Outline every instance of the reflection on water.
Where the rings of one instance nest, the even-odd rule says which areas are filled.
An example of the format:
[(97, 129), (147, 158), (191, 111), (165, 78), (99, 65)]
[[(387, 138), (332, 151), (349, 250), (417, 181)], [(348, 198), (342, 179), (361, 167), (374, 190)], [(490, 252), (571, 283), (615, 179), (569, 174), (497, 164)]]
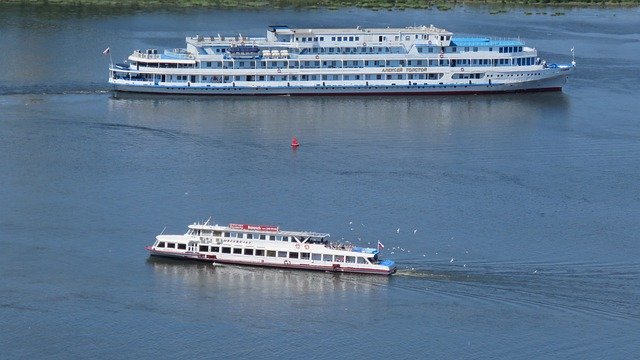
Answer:
[(506, 126), (520, 126), (551, 117), (555, 119), (566, 119), (571, 105), (565, 94), (555, 93), (461, 96), (363, 96), (341, 97), (328, 96), (311, 98), (307, 97), (223, 97), (175, 96), (116, 93), (109, 99), (109, 110), (115, 114), (125, 112), (132, 115), (126, 121), (132, 124), (159, 124), (169, 119), (182, 121), (188, 124), (207, 124), (213, 121), (224, 124), (251, 124), (265, 131), (276, 132), (284, 126), (291, 126), (320, 128), (357, 129), (363, 134), (387, 128), (398, 128), (413, 131), (422, 129), (431, 134), (435, 133), (442, 134), (458, 126), (480, 128), (485, 131)]
[(369, 293), (379, 287), (389, 286), (389, 276), (358, 274), (349, 274), (314, 271), (305, 271), (233, 265), (212, 264), (193, 261), (175, 260), (156, 257), (149, 257), (147, 263), (153, 270), (160, 282), (188, 284), (197, 287), (209, 287), (217, 290), (244, 289), (249, 293), (266, 293), (273, 292), (287, 296), (306, 296), (312, 294), (342, 292), (355, 292), (363, 294)]

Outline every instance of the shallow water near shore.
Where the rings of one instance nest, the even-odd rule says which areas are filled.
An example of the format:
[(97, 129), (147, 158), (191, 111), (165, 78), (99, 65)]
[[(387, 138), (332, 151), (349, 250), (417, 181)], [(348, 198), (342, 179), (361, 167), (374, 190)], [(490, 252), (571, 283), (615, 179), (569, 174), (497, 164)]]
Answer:
[[(6, 358), (303, 358), (590, 358), (634, 358), (640, 351), (640, 245), (638, 241), (640, 206), (640, 114), (638, 9), (567, 11), (563, 17), (529, 16), (519, 11), (493, 15), (468, 7), (446, 12), (415, 10), (380, 12), (357, 9), (300, 11), (245, 11), (193, 10), (106, 13), (95, 10), (52, 12), (5, 6), (0, 13), (0, 196), (0, 350)], [(204, 97), (113, 95), (106, 84), (108, 58), (100, 54), (108, 45), (116, 62), (134, 49), (183, 47), (185, 35), (223, 33), (262, 34), (268, 25), (277, 23), (303, 27), (437, 25), (457, 33), (522, 38), (550, 62), (570, 63), (570, 48), (575, 47), (578, 70), (561, 93), (412, 97)], [(144, 250), (166, 226), (166, 233), (183, 233), (187, 224), (210, 217), (217, 222), (275, 224), (284, 229), (329, 232), (333, 239), (366, 246), (384, 242), (383, 257), (397, 261), (399, 272), (389, 277), (254, 268), (149, 258)], [(302, 143), (294, 152), (288, 144), (294, 134)]]

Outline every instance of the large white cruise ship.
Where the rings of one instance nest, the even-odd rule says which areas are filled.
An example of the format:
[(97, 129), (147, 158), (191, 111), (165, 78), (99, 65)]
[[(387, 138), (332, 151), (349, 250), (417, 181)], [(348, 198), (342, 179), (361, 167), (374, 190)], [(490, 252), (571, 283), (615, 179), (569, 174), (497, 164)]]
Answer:
[(375, 249), (356, 246), (350, 244), (334, 243), (328, 240), (329, 234), (297, 231), (284, 231), (275, 226), (234, 224), (228, 226), (212, 225), (208, 222), (189, 225), (187, 233), (180, 235), (158, 235), (154, 244), (145, 248), (153, 255), (158, 256), (192, 259), (211, 262), (297, 269), (355, 273), (364, 273), (389, 275), (396, 271), (395, 261), (379, 259), (379, 251), (383, 247), (380, 241)]
[(265, 37), (227, 36), (196, 36), (186, 38), (187, 47), (183, 49), (134, 51), (125, 63), (110, 64), (109, 83), (118, 91), (183, 94), (240, 95), (393, 94), (434, 94), (491, 93), (560, 90), (575, 67), (575, 61), (564, 65), (550, 64), (540, 59), (535, 48), (528, 47), (520, 40), (500, 40), (481, 37), (456, 37), (450, 32), (432, 25), (405, 28), (295, 29), (284, 26), (270, 26)]

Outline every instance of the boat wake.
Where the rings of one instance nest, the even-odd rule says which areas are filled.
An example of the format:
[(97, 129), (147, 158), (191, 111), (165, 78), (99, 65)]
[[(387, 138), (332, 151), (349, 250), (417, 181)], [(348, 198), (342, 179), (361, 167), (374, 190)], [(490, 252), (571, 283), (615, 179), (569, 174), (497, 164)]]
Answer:
[(112, 93), (111, 88), (103, 86), (104, 84), (95, 84), (81, 87), (75, 85), (59, 85), (45, 86), (39, 85), (15, 87), (16, 86), (4, 87), (0, 86), (0, 96), (32, 95), (83, 95), (106, 94)]
[(640, 291), (638, 285), (640, 278), (640, 263), (619, 263), (607, 264), (585, 263), (473, 263), (462, 269), (458, 268), (448, 269), (446, 265), (440, 264), (398, 270), (394, 277), (394, 281), (390, 286), (408, 291), (440, 295), (445, 297), (464, 298), (485, 302), (496, 302), (518, 306), (536, 307), (619, 320), (637, 322), (640, 318)]

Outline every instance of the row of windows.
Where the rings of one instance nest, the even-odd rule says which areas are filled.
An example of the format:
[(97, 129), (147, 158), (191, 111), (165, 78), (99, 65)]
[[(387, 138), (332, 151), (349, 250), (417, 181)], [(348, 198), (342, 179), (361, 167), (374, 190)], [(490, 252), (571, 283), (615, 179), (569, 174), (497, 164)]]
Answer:
[[(435, 80), (442, 78), (444, 73), (414, 73), (412, 74), (365, 74), (323, 75), (265, 75), (255, 76), (251, 75), (233, 76), (202, 76), (198, 82), (196, 78), (190, 80), (191, 83), (201, 82), (199, 83), (226, 83), (238, 81), (248, 81), (252, 82), (259, 81), (316, 81), (320, 80), (327, 81), (382, 80), (418, 80), (422, 79)], [(137, 78), (144, 81), (153, 81), (153, 76), (151, 75)], [(269, 240), (286, 241), (294, 241), (289, 239), (285, 236), (283, 240), (277, 239), (273, 239), (274, 236), (270, 236)], [(245, 236), (255, 236), (245, 238), (252, 239), (258, 239), (257, 234), (248, 234)], [(243, 234), (234, 234), (229, 237), (243, 238)], [(174, 79), (170, 76), (164, 80), (170, 82)], [(266, 235), (261, 235), (259, 239), (265, 240)], [(177, 81), (187, 82), (186, 78), (182, 80), (178, 79)]]
[(511, 47), (499, 47), (499, 52), (502, 53), (506, 53), (521, 52), (523, 51), (523, 47), (521, 46), (513, 46)]
[(319, 48), (315, 47), (310, 49), (301, 49), (299, 53), (300, 55), (309, 54), (358, 54), (356, 53), (365, 54), (369, 54), (382, 53), (386, 54), (391, 53), (405, 53), (404, 47), (325, 47)]
[[(331, 41), (360, 41), (360, 37), (358, 36), (333, 36), (332, 38), (331, 36)], [(320, 37), (296, 37), (295, 39), (296, 41), (305, 42), (311, 42), (324, 41), (324, 37), (322, 36)]]
[[(277, 241), (294, 242), (295, 240), (293, 236), (274, 235), (270, 235), (254, 233), (232, 232), (226, 232), (216, 231), (212, 232), (207, 230), (194, 229), (190, 229), (187, 234), (189, 235), (204, 236), (210, 236), (212, 235), (217, 237), (222, 236), (228, 238), (249, 239), (270, 240)], [(207, 80), (207, 77), (203, 75), (203, 79)], [(229, 80), (227, 75), (227, 80)]]
[[(143, 81), (171, 82), (198, 83), (229, 83), (245, 81), (252, 82), (295, 81), (360, 81), (364, 80), (368, 81), (381, 80), (440, 80), (444, 75), (444, 73), (413, 73), (411, 74), (355, 74), (333, 75), (264, 75), (256, 76), (252, 75), (232, 76), (203, 76), (199, 77), (193, 76), (190, 80), (185, 76), (171, 76), (155, 77), (150, 74), (141, 74), (130, 78), (117, 75), (114, 76), (115, 79), (123, 79)], [(233, 233), (229, 237), (236, 238), (259, 239), (264, 240), (268, 239), (266, 235), (246, 234), (247, 237), (241, 233)], [(269, 236), (268, 240), (285, 241), (294, 241), (292, 238), (275, 236)]]
[(348, 68), (381, 67), (444, 66), (478, 65), (479, 66), (497, 66), (502, 65), (525, 66), (536, 64), (536, 59), (532, 57), (525, 58), (503, 59), (441, 59), (419, 60), (376, 60), (354, 61), (262, 61), (212, 62), (203, 62), (202, 66), (206, 68), (239, 69), (258, 69), (307, 68), (311, 69), (318, 68)]
[(484, 75), (483, 73), (457, 73), (452, 75), (452, 79), (479, 79), (485, 76)]
[[(292, 48), (287, 50), (289, 54), (323, 54), (330, 53), (341, 54), (358, 53), (362, 54), (389, 53), (405, 53), (405, 47), (401, 46), (369, 46), (347, 47), (316, 47), (301, 49), (296, 49)], [(434, 53), (438, 52), (445, 53), (459, 53), (485, 51), (493, 52), (495, 47), (442, 47), (438, 45), (416, 45), (417, 53)], [(517, 47), (497, 47), (498, 53), (514, 53), (523, 51), (523, 46)], [(215, 53), (226, 53), (227, 48), (215, 48)]]
[[(324, 41), (324, 37), (296, 37), (296, 41), (306, 42), (310, 42), (315, 41), (315, 42), (320, 41)], [(335, 42), (335, 38), (334, 36), (334, 40)]]
[[(470, 65), (492, 65), (494, 61), (496, 65), (518, 65), (523, 66), (536, 64), (536, 60), (533, 56), (524, 58), (490, 59), (442, 59), (406, 60), (345, 60), (315, 61), (283, 60), (276, 59), (255, 61), (248, 60), (240, 61), (204, 61), (200, 64), (200, 68), (236, 69), (301, 68), (316, 68), (383, 67), (406, 66), (447, 66), (454, 61), (459, 64)], [(141, 62), (137, 65), (158, 68), (193, 68), (197, 67), (193, 65), (185, 66), (174, 66), (177, 64), (153, 63), (143, 63)]]
[[(317, 261), (354, 263), (365, 264), (370, 263), (363, 257), (338, 255), (324, 254), (305, 252), (295, 252), (268, 250), (247, 248), (227, 247), (199, 245), (197, 250), (202, 253), (216, 253), (242, 255), (265, 257), (272, 257), (292, 259), (297, 259)], [(169, 248), (186, 250), (186, 245), (181, 243), (159, 242), (156, 248)]]
[[(262, 69), (301, 68), (355, 68), (372, 67), (437, 66), (484, 65), (516, 65), (521, 66), (534, 65), (537, 59), (533, 57), (526, 57), (524, 58), (490, 59), (447, 59), (401, 60), (337, 60), (321, 61), (317, 60), (307, 61), (289, 60), (233, 61), (209, 61), (200, 63), (201, 68), (234, 69)], [(161, 64), (148, 64), (152, 67), (158, 67), (162, 68)]]
[[(360, 36), (332, 36), (330, 41), (360, 41)], [(296, 41), (306, 42), (319, 41), (324, 41), (324, 37), (296, 37)], [(420, 35), (418, 34), (414, 34), (415, 39), (429, 39), (431, 35), (424, 34)], [(378, 36), (378, 41), (380, 42), (387, 41), (387, 36)], [(395, 41), (399, 41), (402, 37), (399, 35), (395, 35), (394, 38)], [(451, 38), (448, 36), (441, 36), (440, 40), (448, 40)], [(403, 39), (409, 41), (412, 36), (410, 35), (405, 35)], [(436, 40), (439, 36), (435, 36)]]
[(158, 247), (162, 247), (184, 250), (186, 250), (186, 244), (178, 243), (168, 243), (160, 242), (158, 246)]
[(279, 235), (274, 235), (256, 234), (252, 233), (230, 232), (224, 232), (223, 235), (228, 238), (234, 238), (253, 239), (266, 240), (290, 242), (295, 242), (294, 237), (285, 236)]
[[(298, 49), (292, 48), (287, 50), (289, 54), (317, 54), (336, 53), (334, 54), (360, 53), (364, 54), (367, 53), (371, 54), (376, 53), (405, 53), (405, 48), (401, 46), (394, 47), (384, 46), (372, 46), (370, 47), (318, 47)], [(226, 53), (227, 48), (215, 48), (215, 53)], [(265, 49), (264, 50), (276, 51), (278, 50)]]
[(492, 75), (487, 76), (490, 77), (494, 77), (498, 78), (507, 77), (512, 77), (531, 76), (538, 76), (542, 74), (540, 73), (523, 73), (521, 74), (510, 74)]

